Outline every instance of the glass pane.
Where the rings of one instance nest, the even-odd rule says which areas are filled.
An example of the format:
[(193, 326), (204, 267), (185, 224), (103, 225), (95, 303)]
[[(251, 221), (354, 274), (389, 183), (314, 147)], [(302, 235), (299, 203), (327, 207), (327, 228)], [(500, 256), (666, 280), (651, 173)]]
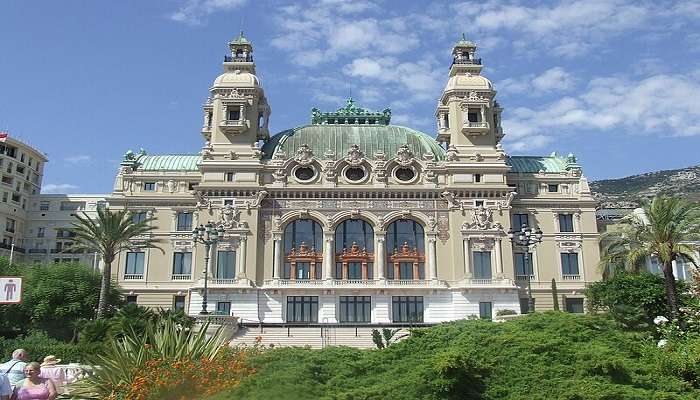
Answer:
[(373, 242), (374, 238), (372, 226), (362, 220), (346, 220), (339, 225), (336, 229), (336, 253), (340, 253), (344, 249), (350, 248), (355, 243), (361, 248), (365, 248), (368, 252), (373, 252)]

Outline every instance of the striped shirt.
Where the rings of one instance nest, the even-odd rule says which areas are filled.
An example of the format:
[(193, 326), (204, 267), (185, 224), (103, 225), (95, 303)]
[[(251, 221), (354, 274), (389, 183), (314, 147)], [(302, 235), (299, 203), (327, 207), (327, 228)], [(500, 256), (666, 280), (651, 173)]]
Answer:
[(24, 370), (26, 366), (26, 363), (22, 361), (13, 359), (3, 364), (0, 364), (0, 375), (5, 374), (9, 380), (12, 387), (14, 388), (18, 382), (25, 378)]

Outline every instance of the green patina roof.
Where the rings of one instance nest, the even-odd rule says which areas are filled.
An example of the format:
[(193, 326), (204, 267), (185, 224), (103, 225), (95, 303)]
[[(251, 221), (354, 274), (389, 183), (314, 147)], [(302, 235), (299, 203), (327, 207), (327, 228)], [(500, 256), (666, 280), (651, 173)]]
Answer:
[(239, 36), (231, 41), (229, 44), (238, 45), (250, 45), (252, 44), (244, 35), (243, 31), (240, 31)]
[(566, 172), (571, 169), (581, 167), (576, 162), (576, 158), (572, 155), (565, 157), (560, 157), (555, 154), (548, 156), (509, 156), (506, 163), (512, 167), (511, 172), (518, 173), (537, 173), (541, 171), (548, 173), (555, 173)]
[(349, 150), (352, 145), (358, 145), (360, 149), (368, 159), (373, 159), (376, 152), (383, 151), (387, 159), (394, 157), (401, 145), (407, 145), (416, 157), (422, 159), (425, 154), (432, 154), (435, 160), (444, 160), (444, 150), (436, 143), (434, 138), (424, 133), (405, 127), (393, 125), (328, 125), (310, 125), (299, 127), (281, 132), (272, 137), (262, 148), (265, 159), (269, 159), (279, 152), (284, 152), (287, 158), (291, 158), (302, 145), (308, 145), (316, 157), (323, 158), (324, 154), (330, 150), (334, 152), (337, 159), (347, 156)]
[(185, 154), (147, 155), (142, 149), (138, 154), (134, 154), (132, 151), (128, 151), (125, 155), (121, 165), (132, 167), (134, 170), (151, 171), (198, 171), (198, 165), (201, 161), (201, 155)]
[(474, 42), (467, 40), (465, 35), (463, 32), (462, 35), (460, 39), (455, 45), (455, 47), (476, 47), (476, 45)]

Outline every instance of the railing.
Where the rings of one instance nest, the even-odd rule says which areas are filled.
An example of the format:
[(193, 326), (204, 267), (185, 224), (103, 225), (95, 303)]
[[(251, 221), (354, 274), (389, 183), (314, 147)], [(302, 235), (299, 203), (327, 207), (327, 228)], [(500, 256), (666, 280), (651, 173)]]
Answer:
[(389, 286), (428, 286), (431, 282), (426, 280), (408, 279), (390, 279), (385, 282)]
[(319, 279), (294, 279), (296, 280), (288, 279), (283, 279), (277, 281), (279, 285), (284, 286), (292, 285), (315, 286), (320, 286), (324, 284), (324, 281)]
[(220, 126), (243, 126), (244, 124), (244, 120), (240, 119), (241, 120), (223, 120), (220, 122)]
[(474, 128), (488, 128), (489, 126), (488, 122), (465, 122), (464, 125), (465, 127)]
[(171, 276), (171, 280), (178, 281), (187, 280), (191, 280), (191, 274), (172, 274)]
[(499, 278), (470, 278), (472, 279), (467, 279), (465, 283), (468, 285), (481, 286), (514, 286), (514, 282), (510, 279), (506, 278), (497, 279)]
[(194, 317), (197, 323), (201, 323), (208, 322), (213, 325), (237, 325), (239, 318), (235, 316), (210, 314), (208, 315), (198, 315)]
[[(6, 249), (8, 250), (12, 250), (12, 245), (10, 244), (0, 242), (0, 248)], [(16, 245), (14, 247), (14, 251), (17, 252), (21, 253), (25, 253), (26, 250), (23, 248)]]
[(469, 59), (464, 58), (460, 59), (454, 59), (453, 61), (453, 65), (456, 64), (465, 64), (480, 65), (482, 64), (482, 60), (481, 58), (475, 59)]
[[(528, 276), (526, 275), (516, 275), (516, 280), (528, 280)], [(535, 280), (535, 276), (534, 275), (530, 275), (529, 278), (531, 280)]]
[(45, 254), (48, 252), (47, 249), (38, 249), (34, 248), (36, 249), (30, 249), (27, 251), (31, 254)]
[(248, 57), (238, 56), (233, 56), (225, 55), (224, 58), (224, 62), (253, 62), (253, 57), (250, 55), (246, 56)]
[(124, 274), (124, 280), (139, 280), (143, 279), (143, 274)]
[(352, 279), (337, 279), (333, 281), (333, 285), (338, 286), (372, 286), (376, 285), (376, 281), (374, 280)]
[(234, 284), (236, 283), (236, 279), (230, 278), (215, 278), (210, 280), (211, 283), (217, 285), (227, 285)]
[(563, 275), (562, 278), (562, 280), (580, 280), (581, 278), (581, 276), (579, 275)]

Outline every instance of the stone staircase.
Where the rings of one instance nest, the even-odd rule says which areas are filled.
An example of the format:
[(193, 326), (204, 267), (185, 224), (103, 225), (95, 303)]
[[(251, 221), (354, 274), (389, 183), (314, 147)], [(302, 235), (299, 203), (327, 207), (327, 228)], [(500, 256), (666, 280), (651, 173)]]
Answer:
[[(271, 344), (276, 347), (281, 346), (285, 347), (294, 346), (302, 347), (306, 346), (317, 349), (329, 346), (346, 346), (358, 348), (375, 348), (372, 338), (372, 331), (375, 327), (329, 326), (314, 326), (310, 327), (296, 326), (263, 326), (262, 332), (260, 326), (243, 326), (232, 336), (231, 346), (242, 345), (253, 346), (260, 337), (260, 343), (268, 348)], [(404, 328), (396, 336), (408, 333)]]

